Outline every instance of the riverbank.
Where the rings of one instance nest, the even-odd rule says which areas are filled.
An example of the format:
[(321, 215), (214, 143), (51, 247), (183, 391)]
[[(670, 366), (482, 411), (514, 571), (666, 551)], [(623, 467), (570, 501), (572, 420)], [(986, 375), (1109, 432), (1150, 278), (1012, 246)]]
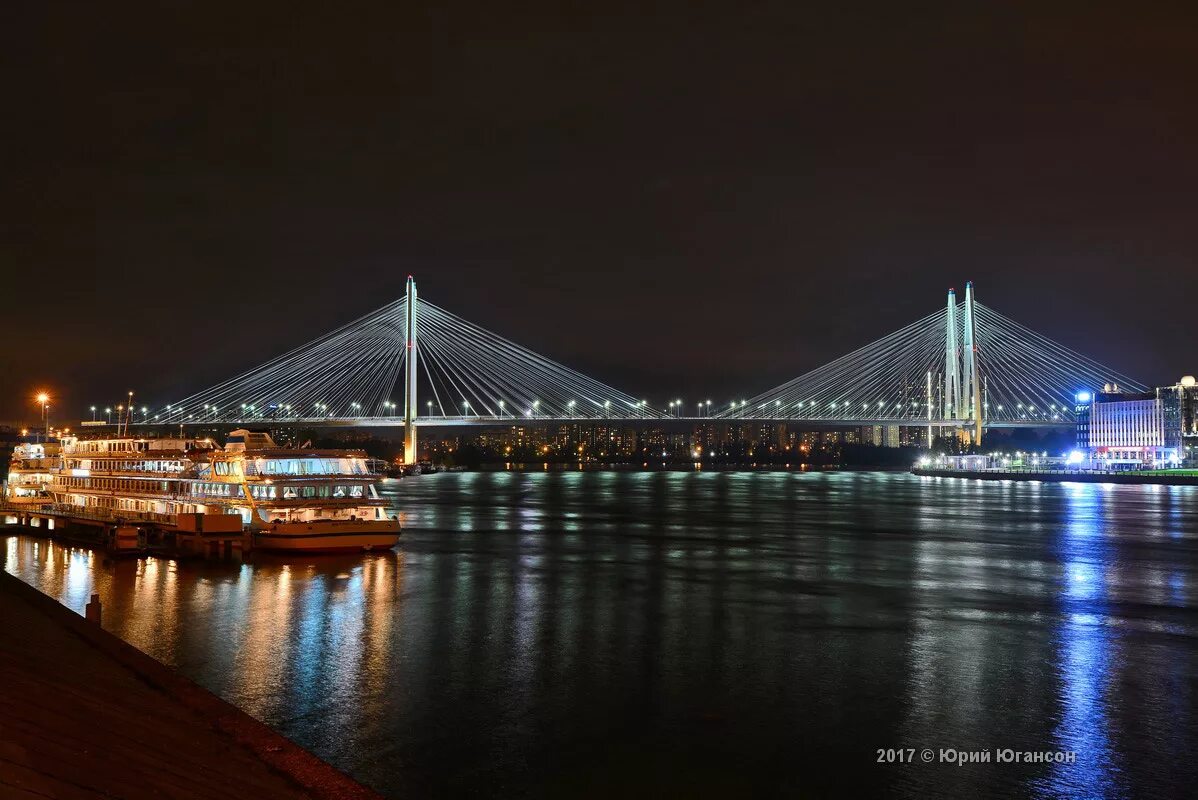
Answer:
[(0, 570), (0, 720), (0, 794), (6, 797), (211, 797), (300, 798), (370, 800), (380, 796), (228, 703), (6, 572)]
[(1072, 470), (1044, 471), (1022, 470), (960, 470), (914, 467), (911, 472), (917, 475), (931, 477), (946, 477), (998, 481), (1026, 481), (1100, 483), (1134, 485), (1159, 485), (1198, 486), (1198, 475), (1187, 474), (1173, 475), (1159, 471), (1145, 473), (1129, 472), (1105, 472)]

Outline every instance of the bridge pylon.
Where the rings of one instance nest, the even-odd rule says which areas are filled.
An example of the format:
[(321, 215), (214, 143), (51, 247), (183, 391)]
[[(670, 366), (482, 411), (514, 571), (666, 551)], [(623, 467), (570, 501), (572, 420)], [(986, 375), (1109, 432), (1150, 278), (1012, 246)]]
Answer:
[(973, 441), (975, 445), (981, 445), (983, 420), (979, 370), (976, 357), (976, 320), (974, 302), (974, 293), (972, 281), (967, 281), (965, 289), (965, 298), (963, 320), (962, 354), (963, 358), (962, 390), (968, 399), (967, 407), (968, 418), (974, 422)]
[(942, 410), (942, 418), (948, 420), (958, 418), (962, 411), (962, 391), (960, 350), (958, 344), (958, 332), (957, 303), (955, 289), (949, 288), (947, 298), (945, 324), (945, 365)]
[(406, 285), (406, 305), (405, 338), (406, 356), (404, 398), (404, 464), (415, 464), (417, 459), (417, 433), (415, 423), (417, 412), (417, 363), (418, 359), (417, 338), (417, 291), (414, 278), (409, 274)]

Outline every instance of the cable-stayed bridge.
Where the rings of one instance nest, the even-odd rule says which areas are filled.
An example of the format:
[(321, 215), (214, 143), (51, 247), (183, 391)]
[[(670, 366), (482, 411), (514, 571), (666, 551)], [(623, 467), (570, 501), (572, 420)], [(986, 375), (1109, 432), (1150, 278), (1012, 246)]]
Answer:
[[(686, 418), (680, 402), (671, 402), (666, 411), (517, 344), (418, 297), (414, 280), (409, 276), (405, 296), (278, 357), (145, 416), (143, 424), (263, 424), (281, 422), (327, 425), (404, 425), (408, 461), (415, 460), (417, 425), (468, 425), (589, 420), (634, 421)], [(1074, 393), (1113, 382), (1137, 391), (1143, 385), (1047, 338), (977, 302), (969, 284), (960, 303), (951, 289), (945, 307), (846, 355), (750, 399), (707, 408), (695, 419), (734, 421), (752, 419), (803, 422), (815, 425), (912, 425), (969, 430), (977, 442), (984, 427), (1072, 424)]]
[(975, 441), (980, 440), (982, 427), (1024, 427), (1042, 425), (1073, 425), (1076, 394), (1082, 390), (1096, 391), (1110, 382), (1133, 391), (1146, 390), (1142, 384), (1044, 336), (976, 301), (972, 285), (967, 283), (963, 302), (951, 288), (945, 307), (852, 352), (755, 397), (724, 408), (720, 416), (732, 419), (766, 416), (795, 421), (948, 426), (972, 430)]

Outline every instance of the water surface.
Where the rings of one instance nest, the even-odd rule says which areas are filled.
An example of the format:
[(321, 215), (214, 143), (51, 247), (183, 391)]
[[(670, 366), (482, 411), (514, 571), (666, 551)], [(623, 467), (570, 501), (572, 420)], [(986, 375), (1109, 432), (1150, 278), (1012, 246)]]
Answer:
[[(385, 484), (407, 527), (400, 548), (387, 555), (286, 560), (258, 557), (248, 564), (105, 560), (102, 555), (21, 536), (4, 541), (4, 567), (80, 612), (93, 590), (103, 598), (105, 627), (189, 676), (389, 796), (847, 796), (946, 797), (1179, 795), (1198, 780), (1198, 612), (1198, 488), (957, 481), (888, 473), (445, 473)], [(938, 764), (941, 748), (969, 751), (1073, 751), (1073, 764)], [(877, 763), (879, 748), (912, 748), (918, 763)]]

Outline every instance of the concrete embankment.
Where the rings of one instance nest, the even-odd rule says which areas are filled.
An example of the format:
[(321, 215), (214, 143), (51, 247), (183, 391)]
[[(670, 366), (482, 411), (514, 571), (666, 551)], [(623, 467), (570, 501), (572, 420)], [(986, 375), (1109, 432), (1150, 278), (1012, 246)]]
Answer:
[(7, 798), (141, 798), (158, 797), (217, 798), (337, 798), (378, 800), (378, 795), (284, 737), (174, 671), (0, 569), (0, 796)]
[(1198, 486), (1198, 476), (1190, 475), (1170, 475), (1154, 474), (1148, 475), (1131, 472), (1116, 473), (1108, 472), (1062, 471), (1046, 471), (958, 470), (915, 467), (911, 472), (923, 476), (962, 478), (979, 480), (1106, 483), (1113, 484)]

